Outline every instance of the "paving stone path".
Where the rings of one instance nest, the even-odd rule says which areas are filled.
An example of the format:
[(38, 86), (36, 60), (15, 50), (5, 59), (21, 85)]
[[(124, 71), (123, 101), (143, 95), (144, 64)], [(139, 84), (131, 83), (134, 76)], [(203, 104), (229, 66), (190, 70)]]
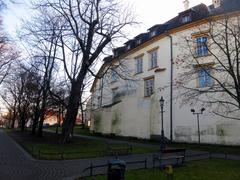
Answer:
[[(86, 159), (74, 160), (55, 161), (37, 160), (33, 158), (27, 153), (13, 140), (2, 130), (0, 130), (0, 179), (3, 180), (62, 180), (72, 180), (75, 178), (80, 176), (83, 169), (84, 169), (90, 165), (90, 163), (94, 163), (94, 165), (105, 164), (115, 157), (103, 157)], [(121, 159), (127, 161), (133, 161), (144, 160), (146, 157), (148, 160), (148, 167), (151, 167), (152, 159), (152, 153), (147, 154), (141, 154), (135, 155), (121, 156)], [(187, 155), (193, 155), (200, 152), (191, 151), (187, 151)], [(230, 156), (234, 159), (240, 160), (240, 156)], [(187, 160), (191, 160), (196, 159), (196, 157), (188, 157)], [(138, 166), (136, 165), (129, 168), (138, 168)], [(152, 145), (143, 144), (141, 145), (148, 146)], [(101, 140), (106, 140), (108, 139), (103, 139), (95, 138)], [(87, 139), (88, 137), (83, 136)], [(218, 156), (222, 156), (221, 154)]]

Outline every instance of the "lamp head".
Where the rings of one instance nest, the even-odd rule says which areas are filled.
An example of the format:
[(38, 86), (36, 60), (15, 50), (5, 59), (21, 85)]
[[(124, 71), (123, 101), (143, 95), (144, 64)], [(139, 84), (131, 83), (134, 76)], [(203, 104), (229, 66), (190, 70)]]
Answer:
[(205, 111), (205, 108), (201, 108), (201, 112)]
[(194, 113), (196, 111), (193, 109), (191, 109), (191, 112)]
[(164, 105), (164, 100), (162, 96), (161, 97), (160, 101), (159, 99), (160, 105), (162, 108)]

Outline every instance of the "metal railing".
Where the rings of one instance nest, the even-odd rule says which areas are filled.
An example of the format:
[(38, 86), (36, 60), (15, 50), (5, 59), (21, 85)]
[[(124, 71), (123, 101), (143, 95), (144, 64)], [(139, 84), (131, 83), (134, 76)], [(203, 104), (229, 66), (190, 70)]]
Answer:
[[(91, 177), (99, 175), (106, 175), (107, 173), (107, 168), (109, 164), (107, 163), (108, 164), (94, 165), (92, 162), (89, 167), (85, 168), (82, 172), (82, 174), (81, 178), (84, 179), (88, 177)], [(128, 165), (137, 164), (143, 164), (143, 166), (137, 169), (147, 169), (147, 158), (143, 159), (145, 160), (134, 161), (130, 161), (126, 162), (126, 167), (127, 169)], [(100, 168), (106, 168), (99, 171), (95, 170), (97, 169)]]
[(101, 156), (105, 155), (105, 152), (100, 151), (82, 152), (45, 152), (41, 150), (38, 150), (36, 154), (34, 151), (33, 155), (38, 159), (42, 159), (55, 160), (62, 160), (78, 158), (89, 158)]

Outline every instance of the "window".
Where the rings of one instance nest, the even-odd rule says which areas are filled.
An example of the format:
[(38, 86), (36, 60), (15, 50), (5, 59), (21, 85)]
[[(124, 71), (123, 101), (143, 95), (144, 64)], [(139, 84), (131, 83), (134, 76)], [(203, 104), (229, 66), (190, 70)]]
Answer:
[(136, 74), (144, 72), (143, 71), (143, 62), (142, 57), (139, 57), (135, 59), (135, 72)]
[(149, 78), (151, 79), (146, 79), (144, 82), (144, 96), (146, 97), (151, 96), (154, 92), (154, 78)]
[(198, 74), (198, 85), (200, 88), (207, 87), (211, 87), (213, 84), (213, 79), (211, 77), (211, 73), (212, 73), (210, 68), (206, 69), (203, 68), (199, 69)]
[(207, 37), (205, 36), (203, 37), (197, 37), (196, 40), (196, 55), (199, 56), (203, 56), (208, 54), (207, 39)]
[(141, 39), (138, 39), (137, 42), (138, 45), (141, 44)]
[(182, 17), (182, 23), (186, 23), (191, 21), (191, 16), (189, 15), (185, 15), (183, 16)]
[(156, 30), (154, 30), (150, 32), (150, 36), (152, 37), (156, 35), (157, 34)]
[(153, 50), (155, 51), (151, 51), (150, 54), (150, 67), (149, 68), (151, 69), (157, 67), (157, 50)]
[(112, 102), (116, 102), (118, 99), (117, 95), (118, 89), (119, 88), (116, 88), (112, 89)]
[(112, 70), (111, 72), (111, 76), (112, 82), (116, 82), (118, 78), (118, 76), (116, 70)]

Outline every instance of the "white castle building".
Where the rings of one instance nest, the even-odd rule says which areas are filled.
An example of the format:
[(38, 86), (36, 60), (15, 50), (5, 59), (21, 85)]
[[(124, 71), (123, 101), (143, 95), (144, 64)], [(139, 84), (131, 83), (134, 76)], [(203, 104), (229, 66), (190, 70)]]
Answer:
[[(188, 7), (188, 1), (185, 1), (185, 11), (179, 13), (179, 15), (163, 24), (158, 24), (152, 27), (145, 33), (140, 34), (133, 39), (126, 42), (124, 46), (113, 50), (113, 55), (105, 58), (104, 63), (98, 73), (99, 76), (105, 74), (102, 78), (96, 78), (91, 89), (92, 96), (90, 105), (91, 130), (105, 134), (113, 134), (121, 136), (128, 136), (147, 139), (160, 137), (162, 128), (164, 129), (165, 137), (170, 140), (177, 142), (186, 142), (193, 143), (199, 141), (199, 131), (201, 143), (223, 144), (240, 145), (240, 120), (237, 120), (240, 115), (238, 109), (226, 114), (225, 110), (233, 108), (229, 103), (227, 108), (219, 102), (224, 101), (234, 102), (222, 89), (220, 94), (219, 80), (226, 78), (226, 73), (221, 69), (218, 60), (222, 58), (222, 62), (226, 61), (221, 49), (215, 41), (216, 38), (223, 40), (225, 37), (219, 38), (217, 33), (222, 33), (225, 29), (226, 22), (229, 22), (229, 27), (236, 27), (235, 32), (239, 35), (240, 19), (240, 0), (213, 0), (213, 4), (209, 6), (201, 4), (191, 8)], [(159, 100), (162, 96), (164, 99), (163, 127), (162, 126)], [(203, 113), (199, 115), (199, 130), (198, 132), (197, 116), (192, 113), (190, 109), (194, 109), (196, 113)], [(229, 39), (231, 48), (233, 48), (233, 41)], [(231, 78), (227, 81), (232, 84)], [(230, 89), (234, 96), (235, 91)], [(218, 114), (222, 110), (224, 114)], [(235, 116), (230, 120), (229, 116)]]

